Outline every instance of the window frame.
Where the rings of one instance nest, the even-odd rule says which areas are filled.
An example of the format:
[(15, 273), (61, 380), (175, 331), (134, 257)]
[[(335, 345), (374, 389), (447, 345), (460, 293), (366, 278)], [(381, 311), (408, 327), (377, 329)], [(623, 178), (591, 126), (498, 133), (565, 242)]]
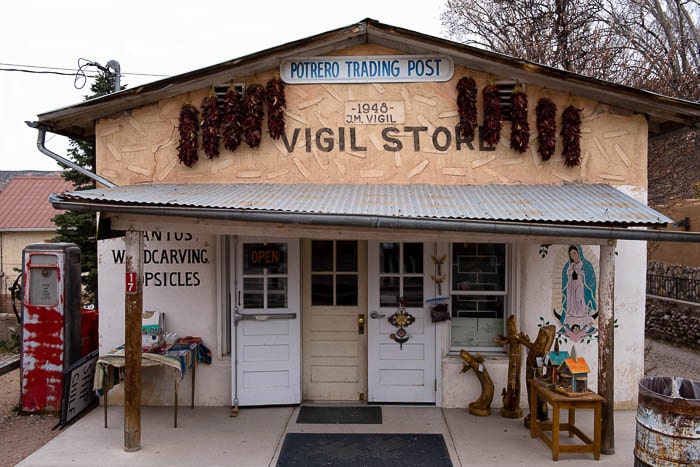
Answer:
[[(515, 300), (514, 291), (512, 285), (516, 283), (515, 279), (515, 245), (505, 242), (448, 242), (448, 256), (449, 260), (447, 269), (448, 273), (445, 282), (449, 285), (445, 293), (449, 298), (449, 305), (450, 315), (453, 319), (453, 296), (457, 295), (466, 296), (493, 296), (504, 297), (503, 310), (503, 318), (502, 328), (499, 334), (505, 335), (507, 318), (514, 313), (514, 304)], [(505, 246), (504, 259), (504, 286), (502, 291), (475, 291), (453, 290), (452, 286), (453, 256), (453, 248), (455, 243), (484, 244), (499, 244)], [(453, 320), (449, 320), (450, 325), (447, 328), (446, 345), (448, 354), (457, 355), (463, 349), (471, 352), (494, 353), (505, 353), (504, 347), (495, 343), (491, 346), (469, 346), (453, 345), (452, 340)]]
[[(360, 294), (360, 279), (361, 281), (359, 258), (356, 258), (355, 267), (355, 271), (338, 271), (338, 242), (355, 242), (356, 254), (359, 254), (360, 248), (359, 240), (315, 239), (310, 239), (311, 254), (309, 270), (310, 286), (310, 306), (315, 307), (358, 307)], [(332, 270), (323, 270), (313, 271), (313, 242), (332, 242)], [(313, 277), (316, 276), (332, 276), (332, 304), (313, 304)], [(354, 276), (356, 279), (355, 285), (356, 303), (353, 305), (338, 305), (338, 285), (337, 280), (338, 276)]]
[[(398, 244), (399, 248), (399, 255), (398, 262), (399, 272), (382, 272), (379, 264), (377, 280), (380, 282), (378, 288), (380, 295), (378, 299), (379, 308), (395, 308), (399, 306), (398, 299), (404, 295), (404, 278), (420, 278), (421, 282), (422, 303), (420, 307), (424, 306), (426, 297), (425, 293), (426, 279), (426, 269), (428, 266), (425, 261), (426, 243), (421, 241), (409, 241), (405, 240), (391, 241), (379, 241), (378, 242), (378, 248), (381, 250), (383, 244)], [(405, 272), (405, 257), (404, 246), (407, 244), (414, 244), (421, 245), (421, 250), (422, 272)], [(389, 305), (382, 304), (381, 293), (382, 286), (381, 283), (382, 278), (398, 278), (399, 292), (396, 303)], [(409, 304), (408, 308), (416, 308), (415, 305)]]

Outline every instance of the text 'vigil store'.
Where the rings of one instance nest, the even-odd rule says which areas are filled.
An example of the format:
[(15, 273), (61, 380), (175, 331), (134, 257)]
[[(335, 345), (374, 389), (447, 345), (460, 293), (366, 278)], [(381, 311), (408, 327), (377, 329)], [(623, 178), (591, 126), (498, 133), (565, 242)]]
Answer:
[[(436, 404), (445, 407), (466, 407), (482, 390), (474, 373), (462, 374), (461, 350), (481, 355), (498, 394), (508, 381), (507, 347), (493, 340), (507, 333), (507, 319), (514, 315), (518, 330), (534, 338), (542, 326), (554, 325), (560, 348), (586, 358), (590, 365), (589, 388), (602, 387), (617, 408), (634, 407), (643, 371), (646, 241), (672, 234), (657, 229), (671, 220), (646, 207), (648, 138), (685, 125), (698, 126), (699, 106), (480, 50), (368, 19), (340, 29), (40, 115), (39, 129), (95, 141), (99, 188), (53, 195), (55, 208), (99, 212), (100, 223), (124, 234), (99, 240), (101, 354), (123, 344), (126, 323), (124, 275), (132, 249), (143, 257), (137, 279), (143, 288), (142, 310), (163, 312), (167, 332), (201, 337), (212, 352), (212, 363), (197, 370), (196, 406), (295, 404), (306, 400)], [(143, 404), (171, 405), (171, 382), (154, 372), (144, 373)], [(117, 386), (111, 401), (124, 397)]]

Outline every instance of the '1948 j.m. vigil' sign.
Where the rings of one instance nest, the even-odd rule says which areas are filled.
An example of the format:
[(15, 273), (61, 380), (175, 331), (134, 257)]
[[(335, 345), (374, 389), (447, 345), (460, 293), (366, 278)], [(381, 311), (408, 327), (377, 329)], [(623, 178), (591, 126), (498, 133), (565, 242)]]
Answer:
[(447, 81), (452, 78), (454, 71), (454, 64), (451, 57), (442, 55), (387, 55), (383, 56), (350, 56), (316, 57), (295, 57), (284, 60), (280, 66), (281, 79), (287, 83), (352, 83), (375, 82), (400, 82)]

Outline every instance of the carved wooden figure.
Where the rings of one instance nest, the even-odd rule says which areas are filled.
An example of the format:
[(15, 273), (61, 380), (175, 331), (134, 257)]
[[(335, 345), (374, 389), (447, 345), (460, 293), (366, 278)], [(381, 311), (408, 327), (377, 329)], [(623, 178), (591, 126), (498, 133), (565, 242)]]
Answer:
[(489, 416), (491, 412), (490, 407), (494, 393), (494, 385), (483, 363), (485, 359), (478, 353), (475, 358), (465, 350), (461, 350), (460, 355), (464, 362), (462, 373), (467, 372), (470, 368), (474, 371), (482, 387), (482, 392), (477, 400), (469, 404), (469, 414), (480, 416)]
[(502, 392), (503, 407), (501, 408), (500, 413), (503, 417), (510, 418), (520, 418), (523, 414), (520, 404), (521, 372), (521, 365), (522, 353), (518, 337), (517, 320), (514, 314), (507, 318), (507, 335), (495, 337), (494, 342), (500, 345), (508, 345), (509, 363), (507, 385)]
[[(531, 342), (529, 336), (521, 332), (518, 336), (518, 341), (529, 349), (528, 355), (526, 361), (526, 374), (528, 379), (535, 377), (535, 371), (537, 367), (537, 358), (544, 358), (551, 347), (554, 341), (556, 329), (554, 325), (540, 327), (535, 343)], [(547, 420), (547, 404), (543, 401), (538, 399), (536, 411), (537, 419), (541, 421)], [(529, 427), (530, 419), (530, 415), (527, 415), (524, 420), (525, 426)], [(530, 405), (530, 385), (527, 383), (528, 402)], [(531, 415), (533, 413), (534, 407), (529, 407)]]

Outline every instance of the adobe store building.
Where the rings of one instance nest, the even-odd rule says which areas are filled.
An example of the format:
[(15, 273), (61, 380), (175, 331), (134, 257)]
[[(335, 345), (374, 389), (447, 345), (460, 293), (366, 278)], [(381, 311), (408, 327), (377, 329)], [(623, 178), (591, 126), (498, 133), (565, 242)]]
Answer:
[[(692, 235), (653, 230), (672, 221), (647, 207), (647, 138), (684, 126), (700, 126), (700, 105), (643, 92), (473, 48), (369, 20), (205, 68), (39, 115), (40, 138), (47, 131), (96, 141), (98, 189), (59, 194), (50, 199), (56, 208), (99, 212), (101, 225), (126, 234), (99, 241), (100, 347), (101, 354), (125, 342), (125, 330), (138, 328), (140, 320), (125, 320), (125, 270), (138, 272), (143, 309), (164, 312), (166, 331), (201, 337), (214, 354), (212, 363), (197, 370), (196, 405), (239, 405), (296, 404), (305, 401), (356, 401), (433, 404), (445, 407), (466, 407), (482, 390), (473, 373), (461, 374), (460, 349), (481, 354), (498, 393), (507, 385), (507, 350), (493, 340), (505, 332), (506, 318), (516, 315), (519, 329), (534, 339), (541, 325), (555, 324), (562, 351), (574, 349), (591, 364), (590, 387), (599, 390), (617, 409), (635, 406), (638, 380), (643, 376), (646, 243), (649, 239), (697, 241)], [(210, 127), (193, 128), (209, 117), (206, 99), (213, 96), (227, 113), (237, 101), (244, 110), (231, 120), (244, 129), (239, 145), (205, 140)], [(143, 404), (171, 405), (171, 382), (150, 371), (142, 383)], [(446, 303), (451, 320), (432, 322), (429, 309), (436, 303)], [(537, 119), (556, 128), (553, 133), (538, 132)], [(401, 312), (399, 297), (406, 299), (404, 319), (389, 319)], [(188, 134), (197, 137), (196, 153), (189, 148)], [(259, 132), (255, 116), (264, 111)]]

